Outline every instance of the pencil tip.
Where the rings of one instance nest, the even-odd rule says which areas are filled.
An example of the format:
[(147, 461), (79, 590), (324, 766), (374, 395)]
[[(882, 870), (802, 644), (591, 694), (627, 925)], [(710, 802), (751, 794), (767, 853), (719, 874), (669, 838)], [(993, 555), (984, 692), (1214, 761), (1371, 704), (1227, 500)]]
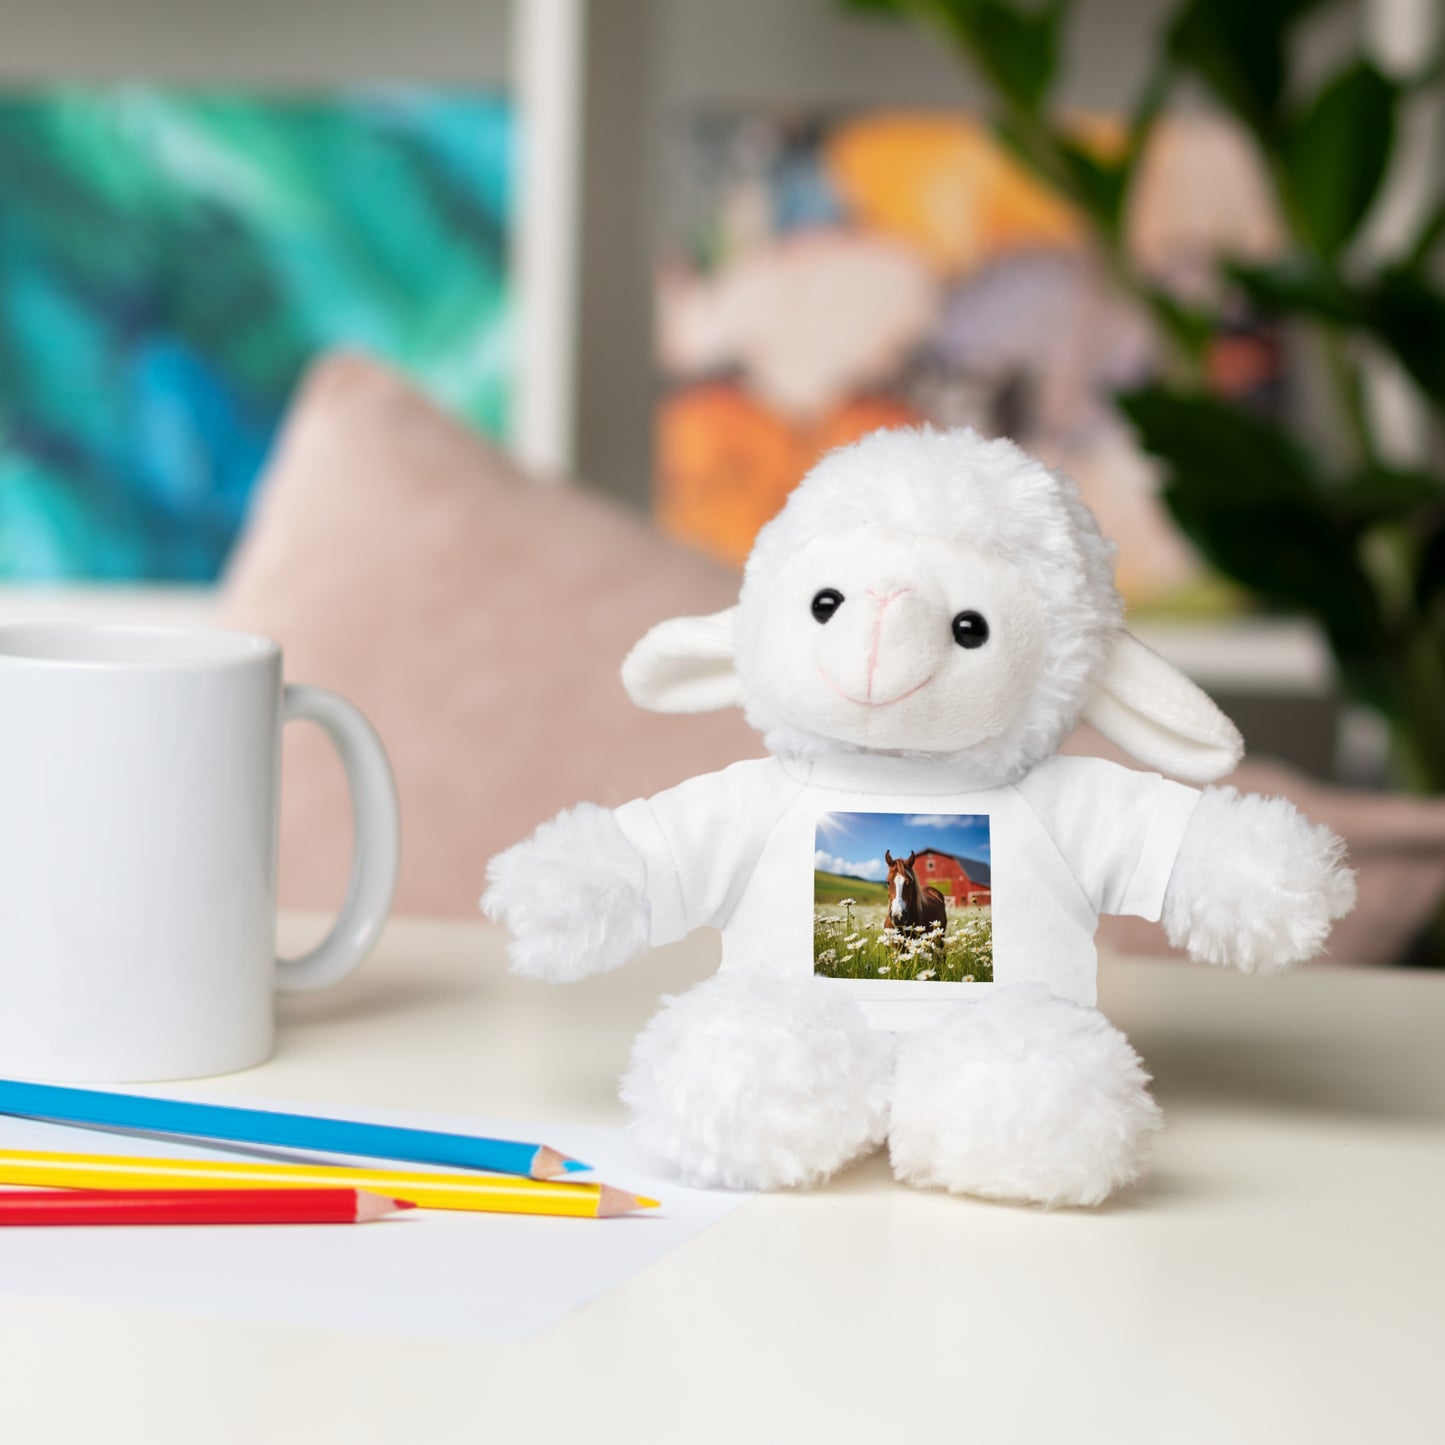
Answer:
[(599, 1191), (597, 1211), (598, 1217), (609, 1217), (632, 1212), (642, 1208), (658, 1207), (657, 1201), (634, 1195), (606, 1184), (598, 1185)]
[(380, 1195), (366, 1190), (356, 1190), (356, 1212), (355, 1217), (357, 1222), (367, 1222), (382, 1218), (392, 1213), (417, 1207), (414, 1202)]
[(534, 1156), (530, 1172), (533, 1178), (549, 1179), (561, 1174), (589, 1170), (591, 1166), (566, 1156), (546, 1146), (538, 1147)]

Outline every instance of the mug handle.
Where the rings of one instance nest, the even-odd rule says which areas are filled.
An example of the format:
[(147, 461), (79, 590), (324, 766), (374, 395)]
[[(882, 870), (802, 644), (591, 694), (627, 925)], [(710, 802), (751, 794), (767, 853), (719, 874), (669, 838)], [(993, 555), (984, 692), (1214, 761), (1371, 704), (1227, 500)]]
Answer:
[(348, 780), (355, 819), (353, 858), (346, 896), (335, 926), (317, 946), (297, 959), (277, 961), (276, 984), (282, 992), (310, 992), (334, 983), (352, 972), (373, 951), (387, 917), (396, 886), (399, 861), (399, 812), (392, 772), (380, 738), (362, 713), (352, 704), (320, 687), (287, 685), (284, 689), (282, 723), (305, 718), (320, 725), (334, 744)]

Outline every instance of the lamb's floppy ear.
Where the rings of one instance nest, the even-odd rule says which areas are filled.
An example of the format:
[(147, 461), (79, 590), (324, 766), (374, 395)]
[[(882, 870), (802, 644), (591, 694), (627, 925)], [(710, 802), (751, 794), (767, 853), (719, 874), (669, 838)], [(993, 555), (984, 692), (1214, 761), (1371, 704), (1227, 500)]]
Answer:
[(1121, 632), (1098, 686), (1083, 710), (1082, 718), (1137, 759), (1153, 768), (1191, 782), (1204, 783), (1216, 780), (1235, 768), (1243, 754), (1243, 741), (1236, 727), (1201, 689), (1151, 649), (1126, 632)]
[(667, 713), (697, 713), (741, 705), (742, 685), (733, 665), (735, 607), (709, 616), (675, 618), (654, 626), (634, 647), (622, 665), (622, 680), (631, 699), (645, 709)]

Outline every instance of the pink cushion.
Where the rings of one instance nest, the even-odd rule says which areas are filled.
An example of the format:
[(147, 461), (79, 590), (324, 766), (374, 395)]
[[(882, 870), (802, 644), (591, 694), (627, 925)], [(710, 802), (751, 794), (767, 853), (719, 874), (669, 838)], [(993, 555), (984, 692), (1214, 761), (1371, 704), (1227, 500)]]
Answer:
[[(617, 677), (621, 659), (650, 625), (674, 614), (715, 612), (736, 600), (738, 576), (661, 538), (640, 519), (594, 494), (527, 481), (481, 439), (438, 411), (404, 381), (370, 360), (347, 355), (321, 361), (298, 393), (250, 528), (225, 580), (223, 624), (271, 635), (284, 645), (287, 679), (328, 687), (357, 703), (379, 730), (394, 764), (403, 817), (403, 856), (397, 911), (474, 917), (486, 860), (557, 810), (582, 799), (613, 805), (760, 751), (759, 741), (736, 712), (674, 719), (643, 713), (628, 700)], [(281, 897), (284, 907), (334, 907), (342, 896), (350, 852), (350, 814), (339, 764), (314, 728), (287, 729), (282, 812)]]

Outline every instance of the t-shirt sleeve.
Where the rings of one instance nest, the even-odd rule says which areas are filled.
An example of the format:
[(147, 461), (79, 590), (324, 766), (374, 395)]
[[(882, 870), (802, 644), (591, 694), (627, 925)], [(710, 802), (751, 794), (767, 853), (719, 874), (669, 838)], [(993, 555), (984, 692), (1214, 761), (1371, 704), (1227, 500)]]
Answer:
[(693, 779), (646, 799), (633, 800), (614, 811), (621, 830), (645, 860), (653, 947), (677, 940), (701, 925), (723, 926), (732, 911), (756, 865), (766, 839), (787, 804), (790, 790), (784, 775), (769, 761), (751, 761)]
[(1055, 757), (1037, 768), (1017, 785), (1047, 830), (1095, 911), (1102, 914), (1128, 914), (1158, 921), (1178, 852), (1201, 792), (1148, 771), (1136, 771), (1104, 760), (1075, 757)]

